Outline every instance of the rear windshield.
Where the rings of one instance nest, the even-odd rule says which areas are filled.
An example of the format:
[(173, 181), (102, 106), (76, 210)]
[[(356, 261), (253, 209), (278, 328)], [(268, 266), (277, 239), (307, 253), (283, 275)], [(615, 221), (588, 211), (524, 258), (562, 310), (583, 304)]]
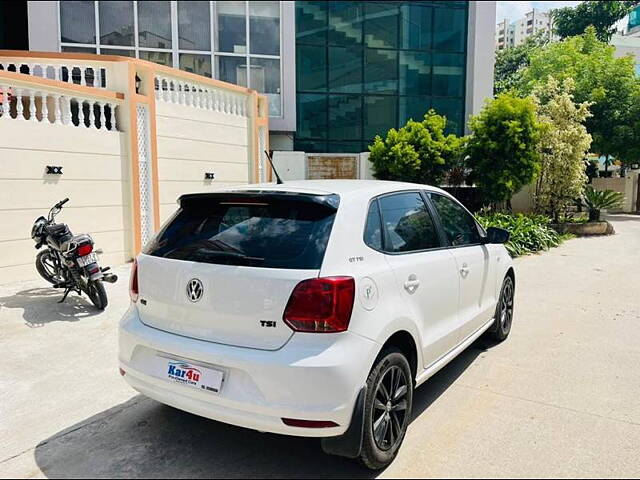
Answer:
[(301, 194), (297, 198), (262, 198), (249, 200), (216, 198), (202, 198), (186, 202), (182, 206), (145, 249), (145, 253), (156, 257), (216, 264), (251, 266), (269, 268), (305, 269), (320, 269), (335, 216), (335, 208), (321, 203), (305, 201)]

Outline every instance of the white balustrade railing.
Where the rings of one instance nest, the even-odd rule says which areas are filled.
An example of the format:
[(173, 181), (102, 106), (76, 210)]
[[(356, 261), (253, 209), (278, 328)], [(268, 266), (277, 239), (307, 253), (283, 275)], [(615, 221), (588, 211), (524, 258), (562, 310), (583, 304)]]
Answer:
[(7, 79), (0, 77), (0, 125), (7, 121), (28, 121), (46, 124), (71, 126), (81, 128), (87, 128), (111, 132), (120, 131), (117, 118), (120, 113), (121, 100), (96, 98), (73, 92), (64, 93), (57, 89), (40, 86), (28, 86), (13, 84)]
[(0, 71), (6, 71), (25, 74), (80, 85), (106, 89), (108, 86), (108, 68), (103, 64), (79, 61), (70, 61), (74, 63), (62, 63), (49, 60), (39, 60), (27, 61), (20, 59), (5, 57), (0, 57)]
[(244, 94), (204, 83), (196, 82), (168, 76), (159, 75), (154, 78), (156, 100), (181, 105), (218, 112), (231, 115), (245, 117), (249, 115), (248, 108), (249, 96)]

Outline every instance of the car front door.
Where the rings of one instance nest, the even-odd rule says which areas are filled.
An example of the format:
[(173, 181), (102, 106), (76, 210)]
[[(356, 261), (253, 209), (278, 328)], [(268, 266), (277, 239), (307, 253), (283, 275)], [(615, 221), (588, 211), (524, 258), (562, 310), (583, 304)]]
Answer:
[(492, 262), (492, 246), (483, 243), (483, 232), (473, 217), (462, 205), (452, 198), (438, 193), (428, 192), (428, 196), (438, 214), (439, 220), (447, 238), (450, 252), (456, 260), (460, 289), (458, 319), (460, 336), (459, 341), (463, 341), (474, 333), (491, 319), (495, 305), (495, 266)]
[(423, 358), (425, 368), (434, 363), (457, 345), (458, 337), (456, 330), (459, 288), (459, 284), (456, 261), (447, 248), (421, 193), (417, 191), (408, 191), (381, 196), (378, 200), (383, 227), (383, 248), (386, 259), (394, 272), (398, 289), (404, 298), (421, 330)]

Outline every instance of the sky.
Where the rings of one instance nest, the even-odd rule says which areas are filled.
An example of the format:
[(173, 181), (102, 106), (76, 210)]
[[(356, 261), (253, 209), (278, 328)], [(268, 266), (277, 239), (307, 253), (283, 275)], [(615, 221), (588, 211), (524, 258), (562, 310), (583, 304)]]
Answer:
[[(506, 18), (510, 21), (515, 21), (524, 17), (526, 13), (536, 8), (544, 12), (548, 12), (549, 10), (568, 6), (574, 7), (582, 1), (496, 1), (496, 24)], [(627, 21), (626, 18), (617, 23), (618, 29), (624, 30)]]
[(573, 7), (580, 3), (580, 1), (497, 1), (496, 23), (506, 18), (512, 21), (514, 21), (524, 17), (526, 13), (536, 8), (542, 11), (546, 12), (554, 8), (559, 8), (567, 6)]

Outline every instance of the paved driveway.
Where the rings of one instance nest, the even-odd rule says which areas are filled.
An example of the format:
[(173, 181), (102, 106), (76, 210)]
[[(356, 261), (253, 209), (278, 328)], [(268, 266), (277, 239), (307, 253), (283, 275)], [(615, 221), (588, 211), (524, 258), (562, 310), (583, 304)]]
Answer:
[[(415, 416), (398, 459), (380, 476), (389, 477), (460, 476), (539, 477), (627, 477), (640, 475), (640, 217), (616, 216), (613, 221), (618, 234), (612, 237), (573, 240), (550, 252), (517, 260), (517, 311), (510, 340), (491, 349), (479, 341), (419, 389), (415, 397)], [(54, 304), (60, 293), (42, 288), (42, 281), (0, 286), (0, 350), (2, 369), (0, 376), (0, 477), (116, 477), (347, 476), (366, 477), (372, 475), (347, 460), (324, 456), (315, 440), (289, 438), (240, 429), (177, 411), (135, 394), (118, 376), (116, 361), (116, 323), (128, 303), (126, 277), (119, 284), (107, 287), (111, 302), (107, 312), (95, 315), (86, 301), (73, 297), (62, 305)], [(127, 267), (118, 270), (127, 277)]]

